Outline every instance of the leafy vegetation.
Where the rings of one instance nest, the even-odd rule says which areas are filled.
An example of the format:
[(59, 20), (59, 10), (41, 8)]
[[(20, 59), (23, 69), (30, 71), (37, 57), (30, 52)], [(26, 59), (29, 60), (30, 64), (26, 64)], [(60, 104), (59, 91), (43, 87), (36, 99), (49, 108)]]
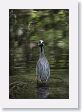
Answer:
[(69, 98), (69, 10), (65, 9), (18, 9), (10, 9), (9, 12), (9, 59), (9, 72), (10, 78), (9, 82), (10, 86), (9, 91), (9, 97), (12, 98), (20, 98), (18, 99), (25, 98), (39, 98), (37, 90), (38, 92), (36, 81), (37, 83), (36, 74), (36, 64), (38, 60), (39, 56), (39, 49), (37, 46), (38, 41), (41, 39), (43, 39), (45, 43), (45, 54), (50, 64), (51, 73), (51, 77), (50, 77), (48, 90), (49, 94), (47, 98)]

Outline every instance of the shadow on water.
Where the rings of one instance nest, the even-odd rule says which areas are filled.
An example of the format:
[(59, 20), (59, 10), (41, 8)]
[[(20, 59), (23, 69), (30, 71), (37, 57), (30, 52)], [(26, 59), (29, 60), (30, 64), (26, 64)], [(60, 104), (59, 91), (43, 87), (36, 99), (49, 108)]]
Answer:
[(40, 99), (44, 99), (48, 98), (49, 92), (49, 88), (48, 84), (44, 83), (42, 84), (38, 84), (37, 82), (37, 98)]

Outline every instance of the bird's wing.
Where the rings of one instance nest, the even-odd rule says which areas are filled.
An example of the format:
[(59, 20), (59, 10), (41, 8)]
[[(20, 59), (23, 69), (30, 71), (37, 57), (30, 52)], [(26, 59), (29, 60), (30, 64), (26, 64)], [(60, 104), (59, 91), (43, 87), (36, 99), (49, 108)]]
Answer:
[(37, 64), (37, 68), (36, 66), (37, 70), (37, 75), (40, 75), (40, 77), (44, 77), (45, 75), (45, 77), (50, 76), (50, 69), (48, 61), (45, 59), (40, 59)]

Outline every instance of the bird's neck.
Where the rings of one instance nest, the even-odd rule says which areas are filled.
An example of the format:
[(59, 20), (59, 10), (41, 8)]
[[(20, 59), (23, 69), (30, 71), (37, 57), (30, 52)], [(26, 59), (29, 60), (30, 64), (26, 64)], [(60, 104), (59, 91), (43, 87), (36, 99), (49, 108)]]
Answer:
[(44, 57), (45, 56), (44, 51), (44, 47), (42, 45), (40, 48), (40, 57)]

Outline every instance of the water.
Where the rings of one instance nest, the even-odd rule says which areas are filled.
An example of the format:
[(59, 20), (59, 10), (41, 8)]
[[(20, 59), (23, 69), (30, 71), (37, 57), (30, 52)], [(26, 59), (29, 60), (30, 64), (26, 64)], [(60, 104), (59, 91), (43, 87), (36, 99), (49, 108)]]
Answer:
[[(39, 49), (40, 48), (36, 47), (30, 50), (30, 48), (27, 49), (27, 53), (28, 53), (26, 56), (24, 49), (26, 47), (22, 46), (21, 47), (17, 47), (13, 49), (10, 50), (10, 75), (9, 79), (10, 87), (9, 92), (10, 90), (10, 95), (9, 95), (11, 99), (45, 99), (65, 99), (69, 98), (69, 72), (68, 61), (69, 63), (67, 56), (68, 58), (68, 54), (64, 54), (67, 53), (67, 50), (53, 49), (53, 47), (45, 46), (45, 54), (50, 64), (50, 78), (46, 85), (44, 84), (37, 84), (36, 70), (36, 66), (39, 56)], [(47, 48), (47, 52), (46, 50)], [(58, 51), (60, 50), (60, 52)]]
[[(61, 9), (48, 9), (44, 10), (40, 9), (36, 10), (32, 9), (27, 10), (21, 9), (10, 9), (9, 14), (9, 98), (12, 99), (68, 99), (69, 97), (69, 10)], [(45, 46), (45, 54), (47, 59), (48, 59), (50, 66), (50, 77), (47, 83), (48, 84), (37, 84), (36, 69), (36, 65), (39, 58), (39, 49), (37, 45), (36, 47), (38, 40), (44, 40)]]

